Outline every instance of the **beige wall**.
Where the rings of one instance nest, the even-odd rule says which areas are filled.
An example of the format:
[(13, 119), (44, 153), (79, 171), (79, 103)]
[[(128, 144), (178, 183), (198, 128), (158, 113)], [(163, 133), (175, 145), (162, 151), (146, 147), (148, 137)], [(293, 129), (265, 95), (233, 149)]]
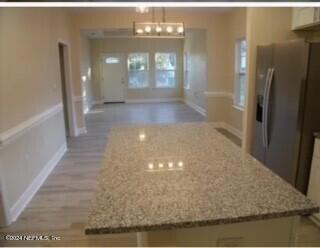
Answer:
[[(131, 28), (133, 20), (149, 20), (151, 16), (137, 14), (133, 8), (111, 8), (107, 10), (103, 8), (82, 9), (38, 8), (9, 8), (0, 10), (0, 54), (0, 131), (1, 135), (13, 127), (20, 125), (26, 121), (47, 111), (61, 102), (61, 92), (57, 40), (63, 40), (70, 44), (72, 68), (71, 82), (73, 86), (73, 91), (76, 121), (76, 125), (79, 129), (85, 126), (83, 114), (83, 101), (78, 99), (82, 96), (84, 87), (90, 93), (90, 82), (82, 82), (82, 75), (87, 74), (90, 66), (89, 58), (88, 43), (81, 35), (81, 31), (85, 29), (116, 28)], [(21, 196), (60, 148), (65, 144), (65, 137), (61, 109), (56, 113), (25, 130), (21, 135), (17, 136), (9, 143), (0, 147), (0, 180), (5, 189), (5, 196), (9, 211), (13, 208)], [(167, 13), (167, 21), (184, 21), (187, 28), (207, 29), (207, 35), (206, 40), (208, 57), (208, 89), (213, 90), (222, 88), (224, 84), (224, 71), (228, 62), (224, 56), (226, 45), (225, 22), (226, 18), (223, 10), (215, 10), (208, 8), (200, 9), (186, 9), (168, 8)], [(90, 102), (90, 95), (84, 104)]]
[[(54, 9), (40, 8), (7, 8), (1, 10), (0, 32), (1, 36), (0, 51), (0, 82), (1, 89), (0, 93), (1, 119), (0, 133), (1, 137), (7, 131), (20, 125), (27, 120), (45, 112), (61, 102), (61, 86), (58, 51), (58, 39), (70, 42), (69, 25), (69, 18), (66, 12), (58, 8)], [(4, 189), (6, 204), (10, 212), (23, 193), (56, 152), (60, 148), (65, 144), (65, 136), (61, 109), (36, 125), (26, 123), (22, 128), (24, 133), (13, 137), (9, 143), (0, 146), (0, 180)]]
[(251, 142), (255, 109), (254, 97), (255, 93), (256, 52), (257, 45), (268, 44), (274, 42), (293, 39), (297, 37), (295, 33), (291, 31), (291, 8), (247, 8), (247, 30), (248, 54), (248, 71), (247, 94), (247, 100), (244, 121), (244, 148), (247, 152), (251, 150)]
[[(126, 100), (154, 99), (155, 98), (159, 99), (182, 98), (182, 68), (183, 64), (182, 59), (182, 55), (183, 43), (182, 39), (166, 39), (150, 38), (146, 39), (142, 38), (137, 39), (131, 38), (107, 38), (103, 39), (91, 39), (92, 67), (92, 77), (94, 101), (99, 101), (103, 98), (100, 91), (101, 79), (101, 55), (105, 53), (121, 53), (126, 56), (128, 53), (143, 52), (149, 53), (149, 80), (150, 88), (142, 89), (126, 89)], [(157, 52), (171, 52), (176, 53), (177, 57), (176, 84), (177, 82), (176, 88), (160, 89), (155, 88), (155, 75), (154, 54)]]
[(8, 8), (3, 10), (1, 26), (2, 31), (5, 35), (1, 35), (1, 58), (2, 62), (1, 81), (2, 89), (0, 93), (3, 106), (11, 106), (2, 109), (3, 115), (1, 131), (6, 130), (32, 116), (40, 113), (52, 106), (60, 102), (61, 97), (58, 55), (58, 38), (68, 40), (68, 18), (62, 10), (44, 9)]
[(227, 41), (228, 45), (228, 49), (224, 52), (226, 52), (228, 68), (229, 69), (227, 74), (226, 75), (226, 79), (225, 90), (229, 92), (234, 92), (235, 78), (235, 55), (236, 41), (240, 39), (246, 39), (246, 9), (244, 8), (235, 8), (234, 10), (227, 15), (228, 34)]
[(187, 30), (186, 33), (184, 43), (184, 53), (187, 57), (187, 65), (185, 61), (185, 66), (189, 68), (184, 68), (185, 71), (184, 76), (184, 80), (189, 81), (189, 88), (184, 88), (184, 93), (185, 101), (190, 104), (190, 103), (195, 105), (205, 110), (206, 109), (204, 93), (206, 91), (208, 82), (207, 81), (207, 43), (206, 45), (207, 40), (206, 29), (194, 29), (192, 30)]
[[(96, 83), (89, 77), (88, 72), (91, 65), (91, 57), (88, 40), (81, 35), (81, 31), (88, 29), (119, 28), (131, 28), (133, 21), (145, 21), (150, 20), (151, 14), (137, 14), (133, 8), (94, 8), (86, 9), (74, 8), (70, 10), (38, 8), (9, 8), (0, 10), (0, 134), (30, 118), (43, 112), (61, 102), (61, 96), (57, 41), (61, 39), (71, 43), (72, 75), (73, 92), (75, 97), (81, 97), (85, 88), (87, 94), (84, 101), (80, 100), (74, 101), (77, 120), (77, 127), (81, 128), (85, 126), (83, 111), (99, 94), (95, 89)], [(188, 29), (201, 29), (206, 31), (205, 48), (202, 52), (206, 51), (207, 57), (206, 89), (210, 92), (222, 92), (233, 93), (234, 86), (234, 43), (237, 38), (242, 37), (246, 34), (249, 48), (248, 77), (248, 94), (247, 109), (245, 119), (245, 147), (249, 148), (251, 139), (250, 132), (254, 106), (252, 97), (255, 89), (255, 54), (257, 45), (297, 37), (294, 33), (290, 31), (291, 15), (291, 8), (251, 8), (245, 13), (244, 9), (234, 9), (230, 12), (223, 9), (205, 8), (200, 9), (192, 8), (167, 8), (167, 21), (183, 21)], [(8, 144), (0, 148), (0, 179), (5, 187), (6, 199), (10, 208), (14, 205), (26, 188), (40, 172), (44, 165), (65, 142), (62, 116), (60, 111)], [(225, 122), (237, 130), (242, 130), (242, 113), (232, 107), (233, 102), (231, 97), (210, 98), (206, 103), (209, 121)], [(131, 98), (140, 98), (140, 95), (131, 94)], [(319, 35), (315, 34), (312, 38), (316, 40)], [(201, 85), (201, 89), (196, 92), (202, 91), (205, 85)], [(82, 76), (88, 77), (82, 82)], [(200, 100), (197, 104), (202, 105)]]
[[(224, 54), (227, 48), (226, 41), (227, 38), (225, 30), (226, 26), (226, 18), (225, 9), (207, 8), (196, 9), (194, 8), (167, 8), (167, 22), (183, 21), (188, 29), (206, 29), (207, 33), (206, 44), (207, 42), (208, 82), (208, 91), (218, 90), (224, 87), (225, 82), (224, 78), (226, 74), (225, 72), (227, 63)], [(79, 60), (80, 34), (81, 30), (96, 29), (123, 28), (132, 28), (132, 21), (147, 21), (151, 19), (151, 13), (145, 14), (140, 14), (135, 12), (134, 8), (91, 8), (90, 10), (86, 10), (79, 8), (74, 8), (72, 11), (72, 20), (75, 34), (74, 43), (74, 54), (73, 58), (74, 62), (73, 73), (75, 82), (80, 82), (80, 64)], [(78, 91), (81, 91), (80, 87), (78, 86)], [(159, 17), (159, 12), (157, 12), (157, 16)], [(156, 11), (160, 11), (159, 7)]]
[(234, 97), (235, 81), (235, 45), (237, 40), (246, 37), (246, 8), (235, 8), (225, 15), (225, 36), (224, 53), (219, 56), (214, 56), (213, 59), (223, 59), (224, 68), (221, 76), (222, 83), (212, 91), (208, 91), (215, 93), (223, 93), (221, 94), (212, 94), (207, 97), (208, 113), (208, 119), (212, 121), (224, 123), (232, 130), (240, 136), (242, 132), (242, 123), (243, 111), (233, 106), (234, 102), (233, 97)]

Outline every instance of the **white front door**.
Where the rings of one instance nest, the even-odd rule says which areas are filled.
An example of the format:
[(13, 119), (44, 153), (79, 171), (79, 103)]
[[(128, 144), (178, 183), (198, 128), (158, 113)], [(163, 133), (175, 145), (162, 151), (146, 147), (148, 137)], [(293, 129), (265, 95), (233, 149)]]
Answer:
[(102, 98), (104, 102), (125, 102), (125, 81), (126, 69), (125, 56), (122, 54), (104, 54), (102, 57), (102, 69), (101, 74), (102, 72), (101, 88)]

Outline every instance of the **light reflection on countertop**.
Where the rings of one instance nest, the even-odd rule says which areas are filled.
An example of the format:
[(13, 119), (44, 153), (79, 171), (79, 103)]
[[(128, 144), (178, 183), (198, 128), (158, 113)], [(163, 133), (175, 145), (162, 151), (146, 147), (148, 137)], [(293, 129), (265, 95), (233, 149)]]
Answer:
[(161, 157), (163, 158), (150, 158), (146, 160), (150, 162), (148, 162), (144, 163), (147, 172), (160, 172), (179, 171), (183, 171), (184, 169), (184, 163), (181, 159), (173, 158)]
[[(131, 125), (114, 127), (108, 141), (103, 167), (99, 176), (97, 191), (90, 212), (86, 233), (109, 233), (135, 231), (160, 230), (163, 226), (172, 228), (177, 227), (184, 227), (187, 222), (188, 226), (211, 225), (236, 222), (306, 214), (310, 214), (318, 210), (317, 206), (312, 203), (303, 195), (248, 154), (217, 131), (213, 123), (203, 122), (201, 123), (165, 124), (157, 125)], [(164, 172), (162, 173), (147, 173), (150, 171)]]

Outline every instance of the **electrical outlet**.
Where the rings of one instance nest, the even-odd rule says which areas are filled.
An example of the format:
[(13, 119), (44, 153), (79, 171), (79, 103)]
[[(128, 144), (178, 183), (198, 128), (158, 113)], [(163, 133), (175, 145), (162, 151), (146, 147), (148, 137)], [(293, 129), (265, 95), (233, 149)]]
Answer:
[(220, 247), (237, 247), (244, 246), (243, 242), (244, 240), (244, 238), (242, 237), (228, 237), (226, 238), (219, 238), (217, 241), (217, 246)]

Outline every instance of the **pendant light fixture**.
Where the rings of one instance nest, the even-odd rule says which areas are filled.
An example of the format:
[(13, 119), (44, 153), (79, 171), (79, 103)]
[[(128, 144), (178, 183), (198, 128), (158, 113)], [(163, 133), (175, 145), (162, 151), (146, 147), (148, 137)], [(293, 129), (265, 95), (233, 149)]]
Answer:
[(166, 14), (164, 6), (162, 9), (162, 21), (158, 23), (155, 19), (155, 9), (153, 8), (151, 9), (152, 13), (152, 21), (150, 22), (133, 22), (133, 35), (139, 37), (164, 37), (183, 38), (185, 33), (184, 23), (180, 22), (176, 22), (172, 23), (166, 22)]

